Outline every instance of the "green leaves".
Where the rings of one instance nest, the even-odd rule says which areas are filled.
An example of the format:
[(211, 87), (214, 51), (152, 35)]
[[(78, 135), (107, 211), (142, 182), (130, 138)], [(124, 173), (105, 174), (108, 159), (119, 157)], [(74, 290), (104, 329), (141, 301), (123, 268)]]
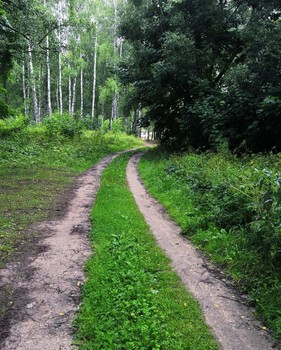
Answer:
[(156, 130), (161, 136), (161, 141), (177, 149), (198, 148), (202, 150), (219, 148), (227, 143), (231, 150), (264, 151), (272, 148), (281, 149), (281, 142), (277, 135), (281, 131), (279, 104), (268, 105), (263, 109), (263, 101), (270, 96), (279, 96), (281, 80), (280, 71), (281, 62), (280, 29), (280, 5), (273, 1), (238, 1), (227, 2), (187, 0), (185, 1), (162, 1), (158, 3), (140, 2), (130, 7), (123, 21), (122, 33), (132, 45), (132, 57), (127, 67), (128, 73), (125, 81), (131, 81), (136, 89), (135, 100), (148, 108), (148, 112), (143, 123), (149, 120), (155, 123)]

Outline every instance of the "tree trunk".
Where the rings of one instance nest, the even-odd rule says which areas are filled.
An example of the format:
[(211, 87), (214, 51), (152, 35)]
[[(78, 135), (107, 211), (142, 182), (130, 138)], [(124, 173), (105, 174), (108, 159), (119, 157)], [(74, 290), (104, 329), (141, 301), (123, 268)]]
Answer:
[[(81, 101), (80, 108), (80, 117), (83, 118), (84, 101), (84, 79), (83, 75), (84, 73), (83, 68), (81, 65), (80, 76), (80, 103)], [(80, 57), (82, 57), (81, 55)]]
[(40, 123), (40, 117), (39, 113), (37, 96), (36, 89), (36, 85), (34, 72), (32, 54), (32, 47), (30, 41), (28, 41), (28, 45), (29, 63), (29, 68), (31, 87), (32, 92), (33, 110), (33, 116), (36, 123), (36, 124)]
[[(61, 25), (62, 21), (60, 17), (58, 22), (59, 26), (58, 31), (59, 51), (58, 62), (59, 75), (58, 80), (59, 78), (58, 90), (59, 88), (59, 111), (61, 115), (63, 112), (63, 107), (62, 88), (62, 71), (61, 48), (62, 44), (61, 35)], [(61, 2), (59, 2), (60, 14), (62, 13), (62, 6)]]
[[(117, 30), (118, 24), (118, 0), (113, 0), (114, 10), (114, 43), (113, 41), (114, 55), (116, 59), (118, 56), (118, 34)], [(119, 96), (118, 91), (115, 91), (113, 99), (112, 106), (113, 115), (112, 116), (113, 120), (114, 120), (118, 119), (119, 115), (118, 110)], [(116, 64), (115, 67), (113, 68), (116, 68)]]
[[(94, 60), (94, 66), (93, 79), (93, 83), (92, 100), (92, 106), (91, 117), (94, 122), (95, 106), (96, 90), (96, 86), (97, 68), (97, 56), (98, 46), (97, 33), (96, 31), (95, 42)], [(97, 29), (96, 30), (97, 32)]]
[(57, 79), (56, 95), (56, 99), (57, 111), (59, 111), (59, 83)]
[(40, 64), (39, 68), (38, 85), (37, 89), (38, 93), (38, 111), (40, 117), (42, 114), (42, 104), (41, 95), (42, 79), (42, 65)]
[(68, 77), (68, 113), (71, 114), (72, 112), (72, 84), (70, 72), (70, 63), (68, 63), (69, 74)]
[(115, 122), (116, 119), (118, 119), (118, 94), (119, 93), (115, 92), (113, 97), (112, 106), (112, 118)]
[(71, 111), (71, 115), (74, 116), (75, 108), (76, 91), (76, 85), (77, 77), (75, 76), (73, 83), (72, 101)]
[(26, 85), (25, 68), (25, 63), (23, 59), (22, 68), (22, 89), (23, 93), (24, 107), (24, 111), (26, 117), (28, 115), (27, 106), (27, 96)]
[(51, 94), (51, 79), (50, 64), (50, 60), (49, 41), (49, 37), (47, 34), (46, 39), (46, 61), (47, 79), (47, 114), (50, 115), (52, 114)]

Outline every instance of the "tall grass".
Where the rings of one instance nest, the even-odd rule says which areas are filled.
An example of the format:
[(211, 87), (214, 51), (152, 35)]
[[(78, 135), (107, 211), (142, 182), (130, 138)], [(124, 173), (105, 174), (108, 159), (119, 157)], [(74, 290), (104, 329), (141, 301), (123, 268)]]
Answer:
[(210, 153), (202, 154), (169, 155), (158, 151), (150, 151), (140, 162), (140, 173), (149, 191), (165, 205), (171, 215), (181, 225), (183, 234), (187, 236), (231, 276), (241, 292), (246, 294), (248, 303), (255, 306), (260, 317), (272, 330), (278, 338), (281, 338), (281, 192), (281, 155), (253, 156), (238, 158), (228, 153), (214, 154)]

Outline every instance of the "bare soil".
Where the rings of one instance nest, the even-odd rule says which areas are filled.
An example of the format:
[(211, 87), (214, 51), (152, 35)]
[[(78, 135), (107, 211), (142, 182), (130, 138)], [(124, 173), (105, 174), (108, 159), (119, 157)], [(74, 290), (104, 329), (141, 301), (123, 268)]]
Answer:
[[(89, 213), (99, 186), (102, 171), (116, 155), (112, 155), (105, 158), (85, 174), (78, 178), (75, 192), (63, 217), (56, 220), (44, 222), (32, 228), (36, 235), (43, 238), (35, 244), (36, 248), (19, 263), (10, 264), (0, 271), (0, 287), (7, 297), (7, 302), (12, 304), (12, 300), (17, 300), (16, 304), (11, 306), (1, 325), (0, 337), (1, 341), (0, 348), (8, 350), (64, 350), (73, 349), (72, 343), (73, 333), (71, 326), (73, 320), (79, 306), (80, 290), (84, 280), (83, 267), (84, 262), (91, 253), (91, 249), (87, 235), (90, 228)], [(8, 297), (13, 294), (13, 298)]]
[(227, 350), (265, 350), (274, 349), (274, 343), (269, 334), (255, 318), (251, 310), (243, 304), (239, 295), (219, 277), (217, 271), (206, 259), (203, 255), (199, 253), (187, 239), (180, 235), (181, 230), (168, 216), (164, 208), (148, 194), (139, 177), (137, 167), (141, 154), (137, 154), (131, 158), (127, 168), (127, 178), (129, 186), (135, 198), (136, 202), (150, 227), (159, 245), (166, 253), (170, 258), (173, 269), (176, 271), (187, 288), (199, 302), (205, 317), (206, 322), (212, 330), (222, 349)]

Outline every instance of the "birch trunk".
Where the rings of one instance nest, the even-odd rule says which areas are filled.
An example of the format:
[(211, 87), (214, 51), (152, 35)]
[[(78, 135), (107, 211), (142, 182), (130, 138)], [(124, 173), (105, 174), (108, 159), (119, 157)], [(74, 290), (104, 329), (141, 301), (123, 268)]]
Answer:
[[(84, 108), (84, 80), (83, 73), (84, 75), (83, 67), (81, 67), (80, 74), (80, 103), (81, 101), (80, 110), (80, 117), (83, 118)], [(81, 55), (80, 57), (82, 57)]]
[(114, 121), (118, 119), (118, 94), (119, 93), (115, 92), (113, 97), (112, 106), (112, 120), (114, 120)]
[(33, 110), (33, 114), (36, 124), (40, 123), (40, 117), (39, 113), (37, 96), (36, 89), (36, 85), (34, 71), (33, 64), (32, 51), (32, 47), (30, 41), (28, 41), (28, 45), (29, 63), (29, 68), (31, 87), (32, 92)]
[[(58, 31), (59, 50), (58, 63), (59, 75), (58, 80), (59, 78), (58, 90), (59, 88), (59, 111), (61, 115), (63, 112), (63, 108), (62, 89), (62, 69), (61, 50), (62, 42), (61, 35), (61, 28), (62, 20), (60, 16), (58, 21), (59, 26)], [(62, 5), (60, 0), (59, 5), (59, 11), (60, 15), (61, 16), (62, 10)]]
[(49, 41), (49, 37), (47, 34), (46, 39), (46, 61), (47, 79), (47, 114), (50, 115), (52, 114), (51, 94), (51, 77), (50, 64), (50, 60)]
[[(114, 40), (113, 44), (114, 48), (114, 55), (116, 59), (118, 56), (118, 45), (117, 28), (118, 22), (117, 24), (118, 18), (118, 0), (114, 0), (113, 2), (114, 8)], [(112, 104), (112, 119), (115, 120), (118, 118), (118, 99), (119, 101), (118, 91), (115, 91)]]
[(58, 61), (59, 67), (59, 87), (58, 85), (59, 91), (59, 111), (61, 115), (63, 111), (62, 100), (62, 72), (61, 55), (61, 51), (59, 47), (59, 63)]
[(26, 102), (27, 110), (27, 115), (30, 115), (30, 85), (28, 81), (26, 89), (26, 93), (27, 103)]
[(57, 79), (56, 95), (56, 101), (57, 109), (59, 112), (59, 83)]
[(41, 94), (42, 78), (42, 66), (41, 63), (39, 69), (38, 84), (37, 88), (38, 94), (38, 111), (40, 117), (42, 113), (42, 105)]
[(96, 85), (97, 67), (97, 53), (98, 47), (97, 32), (96, 34), (95, 39), (95, 43), (94, 60), (94, 65), (93, 82), (92, 100), (92, 107), (91, 116), (92, 120), (94, 120), (95, 108), (96, 89)]
[(75, 76), (73, 83), (72, 101), (71, 111), (71, 115), (74, 116), (75, 108), (76, 92), (76, 85), (77, 77)]
[(72, 84), (70, 72), (70, 64), (68, 63), (69, 74), (68, 77), (68, 113), (71, 114), (72, 112)]
[(28, 115), (27, 108), (27, 95), (26, 88), (25, 67), (25, 63), (23, 60), (22, 67), (22, 85), (23, 93), (24, 107), (24, 111), (26, 117)]

